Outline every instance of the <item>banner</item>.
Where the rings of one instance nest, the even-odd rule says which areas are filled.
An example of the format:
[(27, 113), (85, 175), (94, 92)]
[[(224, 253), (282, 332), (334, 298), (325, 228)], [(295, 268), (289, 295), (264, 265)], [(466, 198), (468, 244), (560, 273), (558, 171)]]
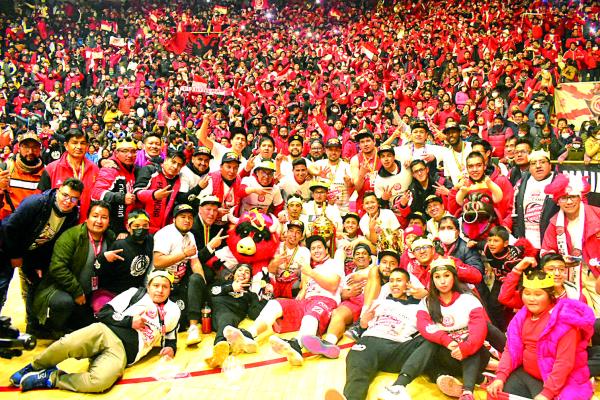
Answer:
[(118, 47), (125, 47), (126, 45), (125, 39), (113, 36), (110, 36), (109, 40), (109, 44)]
[(233, 95), (233, 89), (228, 89), (208, 88), (206, 83), (202, 82), (193, 82), (191, 86), (181, 86), (180, 89), (181, 92), (189, 92), (192, 94), (203, 94), (225, 96), (229, 96)]
[(254, 9), (258, 11), (259, 10), (264, 10), (269, 8), (268, 0), (253, 0), (252, 4)]
[(182, 54), (187, 49), (189, 42), (190, 38), (193, 34), (186, 32), (176, 32), (172, 37), (169, 42), (166, 43), (164, 47), (168, 51), (177, 54)]
[(600, 115), (600, 82), (580, 82), (578, 83), (561, 83), (555, 90), (554, 96), (555, 106), (555, 110), (557, 118), (565, 118), (571, 123), (575, 124), (575, 130), (578, 131), (582, 123), (591, 119), (597, 119)]

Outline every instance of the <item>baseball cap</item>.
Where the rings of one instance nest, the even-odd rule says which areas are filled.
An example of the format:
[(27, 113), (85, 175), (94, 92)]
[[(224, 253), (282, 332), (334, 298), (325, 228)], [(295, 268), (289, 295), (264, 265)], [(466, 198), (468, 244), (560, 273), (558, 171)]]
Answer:
[(396, 251), (392, 249), (384, 249), (386, 250), (379, 251), (378, 254), (378, 261), (381, 261), (382, 258), (387, 255), (394, 257), (399, 263), (400, 261), (400, 254)]
[(194, 156), (197, 155), (205, 155), (209, 157), (211, 159), (213, 159), (213, 154), (212, 156), (211, 151), (208, 147), (202, 146), (198, 146), (195, 150), (193, 154)]
[(174, 218), (178, 215), (185, 212), (188, 212), (193, 214), (193, 207), (187, 204), (180, 204), (176, 206), (173, 211), (173, 218)]
[(174, 280), (174, 276), (169, 271), (165, 270), (156, 269), (150, 273), (148, 277), (148, 284), (155, 278), (161, 276), (159, 277), (164, 277), (168, 279), (171, 284), (173, 284)]
[(241, 163), (240, 156), (237, 154), (233, 152), (228, 152), (224, 154), (222, 158), (222, 163), (230, 162), (234, 162)]
[(302, 136), (296, 134), (291, 136), (288, 139), (288, 144), (290, 144), (294, 141), (298, 141), (303, 144), (304, 140)]
[(41, 141), (37, 134), (36, 135), (33, 131), (29, 131), (21, 135), (20, 136), (18, 142), (19, 144), (27, 140), (31, 140), (36, 142), (41, 145)]
[(209, 195), (202, 197), (200, 200), (200, 206), (203, 206), (209, 204), (214, 204), (218, 206), (221, 206), (221, 202), (217, 196), (213, 195)]
[(327, 140), (325, 147), (329, 148), (334, 147), (342, 147), (342, 145), (339, 139), (337, 138), (331, 138)]
[(355, 136), (355, 141), (357, 142), (361, 140), (362, 138), (369, 137), (374, 140), (374, 136), (372, 132), (367, 129), (361, 129)]

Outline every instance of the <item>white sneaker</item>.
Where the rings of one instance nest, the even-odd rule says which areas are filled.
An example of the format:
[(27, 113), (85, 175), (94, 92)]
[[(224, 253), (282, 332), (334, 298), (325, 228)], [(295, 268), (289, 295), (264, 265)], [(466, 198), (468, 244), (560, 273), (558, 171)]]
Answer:
[(255, 340), (250, 338), (243, 334), (241, 330), (232, 326), (226, 326), (223, 331), (224, 336), (231, 347), (232, 353), (237, 354), (241, 352), (248, 353), (256, 353), (258, 348), (258, 344)]
[(187, 336), (186, 345), (188, 346), (195, 345), (201, 342), (202, 339), (198, 326), (194, 324), (191, 324), (187, 331)]
[(294, 339), (289, 340), (280, 338), (276, 336), (272, 336), (268, 339), (273, 350), (277, 353), (286, 357), (289, 363), (294, 366), (299, 366), (303, 365), (304, 358), (303, 357), (301, 348), (298, 342)]
[(379, 394), (378, 399), (381, 400), (411, 400), (411, 397), (407, 390), (405, 386), (399, 385), (392, 385), (394, 386), (385, 387), (383, 391)]

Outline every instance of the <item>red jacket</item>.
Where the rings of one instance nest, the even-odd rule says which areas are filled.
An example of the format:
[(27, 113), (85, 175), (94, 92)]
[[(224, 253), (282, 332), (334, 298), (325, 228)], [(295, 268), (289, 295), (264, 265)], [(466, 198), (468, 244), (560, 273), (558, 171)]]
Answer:
[[(38, 188), (42, 191), (59, 187), (67, 178), (74, 177), (73, 169), (67, 160), (67, 153), (65, 152), (59, 159), (46, 166), (45, 170), (42, 174)], [(87, 219), (87, 214), (91, 200), (91, 195), (99, 170), (98, 166), (85, 157), (83, 157), (82, 177), (78, 178), (83, 182), (84, 186), (83, 192), (80, 199), (80, 218), (79, 222), (82, 223)]]
[[(172, 222), (172, 211), (174, 207), (176, 196), (179, 191), (181, 182), (179, 175), (172, 179), (168, 179), (164, 174), (161, 166), (154, 164), (150, 164), (142, 169), (139, 173), (134, 186), (134, 193), (150, 216), (150, 233), (153, 234), (165, 226)], [(170, 184), (172, 193), (167, 197), (161, 200), (155, 199), (154, 194), (158, 189), (164, 188)]]

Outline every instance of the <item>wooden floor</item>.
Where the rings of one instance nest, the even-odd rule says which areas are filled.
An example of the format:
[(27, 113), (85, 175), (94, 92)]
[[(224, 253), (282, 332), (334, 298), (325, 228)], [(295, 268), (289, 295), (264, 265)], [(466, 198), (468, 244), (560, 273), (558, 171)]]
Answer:
[[(345, 358), (351, 344), (346, 338), (340, 343), (344, 348), (339, 359), (331, 360), (318, 357), (307, 357), (303, 367), (293, 367), (271, 350), (264, 335), (259, 339), (261, 345), (257, 354), (236, 356), (236, 362), (246, 367), (235, 377), (207, 367), (204, 360), (210, 353), (214, 334), (206, 336), (197, 348), (180, 347), (174, 360), (162, 364), (157, 355), (147, 357), (141, 362), (126, 370), (123, 379), (108, 392), (101, 395), (86, 395), (57, 390), (34, 391), (22, 394), (16, 389), (8, 386), (10, 374), (29, 362), (32, 356), (43, 350), (51, 342), (42, 340), (33, 351), (27, 352), (21, 357), (0, 361), (0, 399), (77, 399), (89, 397), (106, 399), (125, 400), (141, 399), (150, 400), (198, 398), (202, 399), (269, 400), (302, 400), (323, 399), (325, 391), (330, 388), (343, 389), (345, 378)], [(13, 279), (9, 293), (9, 299), (1, 314), (11, 316), (15, 325), (22, 329), (24, 325), (24, 309), (20, 296), (17, 278)], [(408, 388), (414, 400), (446, 399), (434, 385), (419, 377)], [(378, 393), (395, 379), (394, 375), (381, 373), (371, 386), (368, 399), (375, 400)], [(87, 361), (68, 360), (60, 366), (67, 371), (76, 371), (86, 369)], [(479, 399), (486, 399), (485, 394), (480, 389), (477, 393)], [(180, 334), (182, 344), (186, 335)]]

